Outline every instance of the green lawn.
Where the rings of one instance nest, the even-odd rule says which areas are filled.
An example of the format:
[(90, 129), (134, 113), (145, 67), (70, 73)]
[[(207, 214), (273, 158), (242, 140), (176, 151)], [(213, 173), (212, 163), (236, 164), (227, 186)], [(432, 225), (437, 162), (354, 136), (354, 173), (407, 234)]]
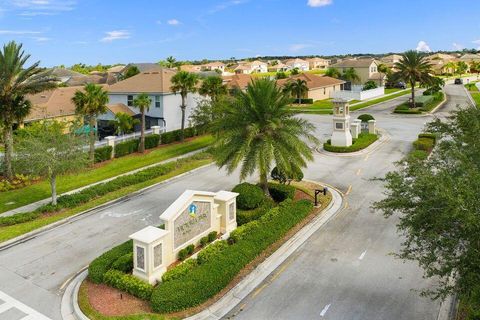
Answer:
[(410, 93), (412, 91), (408, 90), (403, 90), (389, 96), (386, 96), (379, 98), (367, 101), (368, 102), (361, 103), (354, 106), (351, 106), (350, 110), (353, 111), (365, 108), (375, 104), (387, 101)]
[(167, 174), (157, 177), (157, 178), (129, 186), (107, 194), (101, 197), (95, 199), (87, 203), (71, 209), (67, 209), (58, 213), (49, 215), (48, 214), (34, 220), (27, 222), (9, 226), (4, 226), (0, 227), (0, 243), (53, 223), (76, 214), (129, 194), (149, 186), (163, 181), (207, 164), (211, 163), (213, 159), (210, 158), (206, 159), (198, 159), (186, 162)]
[(465, 88), (468, 90), (477, 106), (478, 107), (480, 107), (480, 92), (478, 88), (475, 84), (477, 82), (472, 82), (470, 83), (465, 85)]
[[(92, 169), (87, 170), (78, 174), (74, 174), (61, 176), (57, 179), (57, 193), (61, 193), (76, 189), (86, 185), (119, 175), (149, 165), (194, 151), (209, 146), (213, 141), (213, 137), (209, 135), (205, 135), (183, 143), (176, 143), (169, 145), (159, 147), (144, 155), (140, 154), (134, 154), (110, 161), (100, 165)], [(4, 212), (13, 209), (50, 197), (50, 186), (47, 180), (39, 182), (21, 189), (13, 190), (0, 193), (0, 212)]]
[(404, 90), (403, 89), (397, 88), (386, 88), (385, 90), (385, 94), (389, 94), (400, 91), (400, 90)]

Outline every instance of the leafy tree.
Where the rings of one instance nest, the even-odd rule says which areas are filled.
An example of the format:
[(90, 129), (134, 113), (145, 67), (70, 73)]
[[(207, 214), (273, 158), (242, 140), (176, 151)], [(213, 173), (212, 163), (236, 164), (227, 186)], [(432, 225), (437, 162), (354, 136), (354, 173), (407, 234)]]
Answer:
[(395, 214), (399, 216), (398, 230), (405, 238), (400, 251), (397, 256), (403, 259), (416, 261), (425, 271), (425, 276), (439, 282), (436, 287), (423, 290), (422, 294), (437, 298), (443, 298), (450, 294), (458, 294), (467, 300), (480, 292), (480, 213), (479, 205), (480, 175), (480, 145), (477, 140), (480, 129), (480, 110), (472, 107), (455, 110), (449, 117), (447, 122), (436, 120), (427, 127), (429, 131), (438, 134), (441, 138), (430, 157), (424, 160), (408, 159), (397, 164), (399, 171), (387, 173), (386, 178), (386, 198), (374, 204), (375, 208), (381, 210), (387, 218)]
[(75, 172), (83, 168), (88, 164), (87, 157), (83, 147), (85, 142), (83, 138), (72, 133), (65, 133), (66, 127), (64, 123), (44, 121), (35, 123), (25, 128), (21, 137), (18, 137), (16, 142), (15, 165), (21, 172), (31, 175), (45, 177), (50, 181), (52, 205), (57, 205), (57, 194), (56, 189), (57, 177), (62, 174)]
[(425, 53), (414, 50), (410, 50), (402, 54), (402, 58), (399, 62), (395, 63), (395, 67), (398, 71), (395, 73), (397, 77), (410, 84), (411, 88), (411, 107), (415, 109), (415, 86), (418, 81), (421, 85), (426, 84), (432, 81), (432, 76), (430, 75), (432, 72), (432, 65), (427, 61), (427, 57)]
[(432, 95), (442, 90), (443, 86), (445, 85), (445, 81), (441, 78), (437, 77), (433, 77), (430, 82), (425, 85), (426, 89), (423, 94), (426, 95)]
[(472, 73), (476, 73), (477, 75), (477, 79), (478, 79), (480, 72), (480, 61), (472, 61), (470, 64), (470, 72)]
[(173, 76), (171, 80), (172, 84), (171, 89), (175, 94), (180, 93), (182, 101), (181, 106), (180, 105), (182, 115), (181, 128), (181, 140), (183, 143), (184, 139), (185, 118), (186, 102), (187, 96), (189, 92), (195, 92), (197, 89), (197, 85), (199, 80), (197, 75), (195, 74), (184, 71), (179, 71)]
[(290, 73), (292, 75), (298, 75), (300, 73), (298, 68), (293, 68)]
[(344, 70), (341, 77), (343, 80), (353, 82), (359, 82), (360, 80), (360, 78), (358, 74), (355, 69), (351, 67)]
[(281, 71), (279, 71), (278, 73), (277, 71), (275, 78), (278, 80), (282, 79), (286, 79), (287, 78), (287, 74), (285, 72)]
[(223, 80), (221, 77), (217, 76), (208, 76), (208, 77), (204, 79), (199, 89), (199, 93), (204, 96), (209, 96), (214, 102), (217, 101), (217, 100), (219, 96), (227, 94), (227, 88), (225, 84), (224, 85)]
[(383, 77), (386, 76), (388, 77), (389, 74), (391, 74), (391, 69), (386, 65), (382, 63), (378, 65), (377, 69), (381, 76), (380, 81), (380, 86), (383, 86)]
[(293, 95), (296, 96), (297, 101), (300, 105), (302, 99), (308, 91), (308, 89), (306, 81), (302, 79), (296, 79), (294, 80), (288, 81), (285, 87), (285, 91), (288, 92)]
[(216, 101), (210, 101), (204, 99), (198, 102), (196, 108), (192, 112), (190, 119), (193, 125), (202, 131), (208, 131), (213, 123), (217, 120), (223, 116), (223, 112), (222, 107), (228, 102), (226, 101), (232, 99), (229, 95), (224, 95), (219, 97)]
[(366, 82), (363, 87), (363, 90), (368, 90), (377, 88), (377, 84), (374, 81), (370, 80)]
[(136, 97), (133, 102), (133, 105), (139, 109), (141, 113), (141, 134), (139, 146), (139, 150), (140, 154), (145, 152), (145, 113), (148, 112), (152, 101), (146, 93), (141, 93), (140, 95), (136, 96)]
[(292, 171), (287, 173), (282, 171), (276, 167), (274, 167), (270, 175), (273, 180), (277, 181), (282, 184), (286, 184), (286, 183), (290, 184), (293, 180), (297, 181), (301, 181), (302, 180), (304, 176), (302, 170), (298, 166), (292, 165), (291, 170), (292, 168)]
[(341, 74), (339, 70), (335, 68), (331, 68), (330, 66), (325, 72), (325, 76), (327, 76), (339, 79), (341, 78)]
[(457, 65), (455, 62), (451, 61), (450, 61), (444, 65), (443, 70), (447, 71), (447, 73), (455, 74), (456, 73)]
[(118, 112), (115, 116), (115, 119), (111, 121), (113, 125), (115, 128), (116, 133), (119, 135), (133, 132), (133, 129), (136, 124), (140, 123), (140, 121), (127, 114), (122, 112)]
[(106, 106), (109, 100), (108, 96), (108, 92), (103, 89), (100, 85), (89, 83), (84, 86), (83, 90), (78, 90), (76, 91), (72, 100), (75, 106), (75, 113), (84, 116), (88, 122), (89, 126), (89, 158), (92, 165), (94, 164), (95, 138), (94, 129), (95, 131), (98, 116), (107, 112), (107, 108)]
[(14, 122), (20, 123), (29, 113), (31, 108), (31, 104), (24, 96), (37, 93), (50, 89), (55, 88), (57, 79), (48, 71), (43, 70), (39, 68), (40, 61), (35, 62), (30, 66), (25, 66), (30, 57), (22, 49), (22, 45), (12, 41), (5, 45), (0, 52), (0, 118), (3, 135), (3, 141), (5, 145), (5, 153), (3, 158), (4, 166), (4, 176), (8, 179), (13, 178), (13, 172), (11, 163), (13, 152), (13, 126)]
[(468, 69), (468, 65), (463, 61), (458, 61), (456, 65), (456, 73), (460, 75), (465, 74)]
[(123, 80), (127, 79), (136, 75), (140, 73), (140, 71), (137, 66), (133, 65), (131, 67), (130, 65), (123, 76)]
[(166, 58), (166, 66), (169, 68), (174, 68), (176, 67), (178, 63), (176, 59), (172, 56), (170, 56)]
[(255, 172), (259, 172), (259, 180), (264, 191), (268, 196), (268, 176), (274, 163), (282, 172), (291, 172), (292, 166), (305, 167), (307, 160), (313, 160), (312, 152), (306, 142), (319, 143), (314, 134), (315, 126), (306, 120), (294, 116), (289, 110), (290, 99), (281, 89), (277, 87), (276, 82), (268, 79), (257, 79), (249, 84), (245, 92), (237, 91), (232, 100), (227, 100), (223, 108), (223, 115), (211, 125), (213, 131), (219, 133), (213, 148), (213, 152), (216, 163), (221, 167), (225, 167), (231, 174), (239, 165), (241, 181)]

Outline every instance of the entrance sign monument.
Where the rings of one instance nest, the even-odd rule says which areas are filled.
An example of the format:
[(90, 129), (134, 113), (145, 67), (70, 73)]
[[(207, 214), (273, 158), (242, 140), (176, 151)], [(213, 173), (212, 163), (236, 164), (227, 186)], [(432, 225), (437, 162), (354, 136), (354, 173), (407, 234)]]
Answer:
[(350, 122), (349, 105), (347, 100), (341, 99), (333, 99), (333, 132), (331, 138), (331, 145), (336, 146), (347, 147), (352, 145), (352, 136), (350, 130)]
[(161, 280), (162, 273), (166, 272), (168, 266), (177, 260), (177, 255), (179, 251), (191, 244), (197, 246), (201, 238), (213, 231), (223, 234), (228, 234), (237, 227), (236, 218), (236, 198), (239, 194), (227, 191), (211, 192), (187, 190), (160, 215), (160, 219), (164, 222), (164, 229), (149, 226), (129, 236), (133, 241), (134, 266), (133, 275), (152, 284)]

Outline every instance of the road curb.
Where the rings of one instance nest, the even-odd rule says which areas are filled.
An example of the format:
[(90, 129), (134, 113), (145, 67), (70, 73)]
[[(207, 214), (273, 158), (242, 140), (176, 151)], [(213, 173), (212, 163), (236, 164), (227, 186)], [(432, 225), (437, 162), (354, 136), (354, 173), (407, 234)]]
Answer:
[(213, 162), (202, 166), (173, 177), (136, 191), (122, 197), (110, 201), (90, 209), (86, 210), (43, 227), (6, 241), (0, 244), (0, 251), (2, 251), (33, 239), (39, 235), (45, 233), (63, 225), (77, 220), (95, 213), (95, 211), (107, 208), (111, 206), (128, 200), (135, 197), (139, 196), (148, 191), (162, 185), (176, 180), (188, 175), (192, 174), (205, 168), (214, 165)]
[(464, 85), (463, 87), (464, 91), (465, 91), (470, 102), (471, 106), (476, 106), (476, 104), (472, 96), (471, 97), (471, 92), (470, 94), (469, 89), (468, 91)]
[[(344, 194), (336, 188), (328, 184), (322, 183), (318, 183), (327, 186), (332, 194), (332, 200), (327, 208), (310, 222), (301, 229), (243, 279), (220, 299), (212, 305), (204, 310), (196, 314), (184, 319), (189, 320), (216, 320), (221, 318), (230, 312), (274, 271), (283, 263), (318, 230), (344, 209)], [(79, 308), (78, 303), (78, 293), (81, 284), (88, 274), (88, 269), (75, 276), (67, 287), (62, 298), (62, 316), (63, 320), (86, 320), (88, 319)]]
[(431, 115), (433, 114), (440, 108), (445, 104), (447, 103), (448, 97), (447, 99), (447, 95), (442, 89), (443, 95), (444, 93), (444, 98), (442, 102), (440, 102), (440, 104), (429, 112), (427, 114)]

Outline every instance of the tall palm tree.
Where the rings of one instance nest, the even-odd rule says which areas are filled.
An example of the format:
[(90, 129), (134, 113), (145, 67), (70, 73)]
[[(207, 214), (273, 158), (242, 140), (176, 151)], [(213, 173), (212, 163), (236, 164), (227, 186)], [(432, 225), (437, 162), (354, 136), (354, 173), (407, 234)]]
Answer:
[(146, 93), (142, 93), (135, 98), (133, 102), (133, 105), (139, 109), (141, 113), (141, 135), (139, 147), (139, 152), (143, 153), (145, 150), (145, 114), (149, 109), (152, 102), (152, 101)]
[(342, 76), (342, 77), (345, 81), (356, 82), (360, 81), (360, 78), (358, 74), (354, 68), (350, 67), (350, 68), (344, 70)]
[(108, 96), (108, 92), (104, 90), (101, 86), (91, 83), (85, 85), (83, 90), (77, 90), (72, 99), (75, 106), (75, 113), (82, 115), (88, 120), (89, 128), (89, 159), (92, 166), (94, 162), (95, 138), (94, 130), (96, 129), (97, 117), (108, 111), (106, 106), (109, 100)]
[(168, 68), (174, 68), (177, 64), (177, 60), (172, 56), (170, 56), (166, 58), (166, 63)]
[(383, 80), (384, 76), (390, 74), (391, 72), (390, 68), (386, 65), (382, 63), (380, 63), (377, 68), (377, 69), (380, 74), (380, 86), (383, 86)]
[(171, 80), (172, 84), (171, 89), (175, 94), (180, 93), (182, 101), (181, 106), (180, 105), (182, 115), (181, 126), (181, 141), (183, 142), (184, 138), (185, 118), (186, 102), (187, 96), (189, 92), (197, 92), (197, 85), (199, 80), (197, 75), (186, 71), (180, 71), (174, 75)]
[(249, 84), (245, 92), (237, 91), (233, 99), (227, 100), (221, 111), (223, 115), (213, 122), (212, 128), (218, 135), (213, 150), (216, 163), (221, 167), (225, 167), (230, 174), (240, 165), (240, 176), (242, 180), (256, 171), (259, 173), (259, 180), (264, 191), (268, 196), (268, 175), (275, 164), (282, 172), (291, 172), (294, 167), (306, 167), (306, 161), (313, 159), (311, 150), (306, 142), (319, 143), (313, 134), (315, 129), (314, 125), (303, 119), (296, 117), (289, 110), (290, 97), (278, 87), (274, 81), (267, 79), (258, 79)]
[(295, 96), (298, 104), (300, 104), (302, 98), (308, 91), (307, 83), (305, 80), (301, 79), (294, 79), (296, 80), (291, 80), (287, 82), (286, 86), (284, 87), (284, 91), (289, 93)]
[(331, 68), (330, 66), (325, 72), (325, 76), (327, 76), (339, 79), (340, 77), (341, 79), (341, 74), (339, 70), (335, 68)]
[(457, 66), (455, 62), (451, 61), (450, 61), (444, 65), (443, 69), (447, 71), (447, 73), (455, 74), (456, 72), (456, 68)]
[(24, 98), (28, 94), (35, 94), (50, 89), (55, 88), (57, 79), (48, 71), (43, 70), (39, 68), (39, 60), (27, 68), (26, 64), (30, 56), (22, 50), (22, 45), (12, 41), (4, 45), (0, 53), (0, 119), (3, 131), (3, 138), (5, 146), (4, 165), (4, 176), (10, 180), (13, 176), (12, 166), (13, 142), (13, 125), (16, 120), (19, 124), (27, 116), (31, 108), (31, 103)]
[(199, 89), (199, 93), (204, 96), (208, 96), (211, 98), (212, 102), (216, 102), (219, 96), (227, 94), (227, 88), (225, 84), (223, 84), (223, 80), (221, 77), (217, 76), (210, 76), (203, 80), (203, 81)]
[(431, 75), (432, 71), (432, 65), (428, 62), (427, 57), (425, 53), (414, 50), (409, 50), (402, 54), (402, 57), (400, 61), (395, 63), (395, 69), (399, 70), (394, 74), (399, 78), (410, 84), (411, 88), (411, 107), (415, 109), (415, 86), (418, 81), (422, 86), (431, 82), (433, 78)]

